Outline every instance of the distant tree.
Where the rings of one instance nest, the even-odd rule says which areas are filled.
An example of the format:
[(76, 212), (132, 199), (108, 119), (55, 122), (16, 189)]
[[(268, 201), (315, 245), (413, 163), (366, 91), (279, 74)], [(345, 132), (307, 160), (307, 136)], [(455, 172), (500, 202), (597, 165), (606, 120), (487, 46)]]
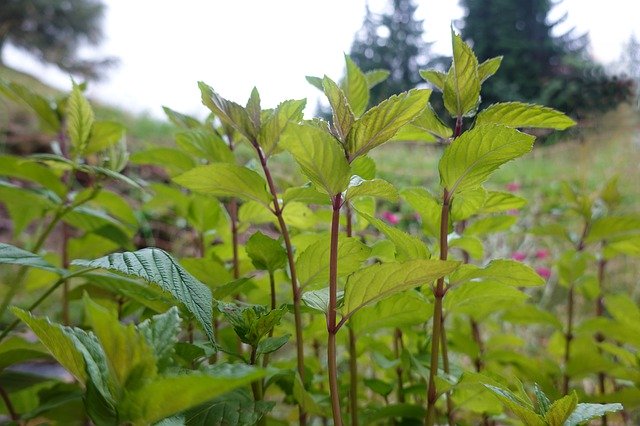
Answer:
[(103, 38), (101, 23), (104, 12), (104, 6), (100, 0), (2, 0), (0, 11), (0, 64), (2, 60), (2, 50), (8, 43), (31, 54), (43, 63), (53, 64), (68, 73), (94, 79), (100, 76), (105, 66), (114, 63), (113, 58), (99, 59), (83, 59), (78, 56), (78, 49), (84, 45), (98, 45)]
[(374, 87), (371, 92), (371, 105), (376, 104), (394, 94), (414, 88), (418, 83), (422, 82), (418, 71), (426, 66), (429, 53), (429, 44), (423, 40), (423, 21), (415, 18), (415, 12), (417, 7), (412, 0), (390, 0), (385, 12), (378, 14), (372, 13), (367, 4), (365, 19), (362, 26), (356, 35), (351, 47), (350, 56), (363, 71), (370, 71), (374, 69), (385, 69), (390, 71), (390, 76), (384, 83)]
[(625, 75), (633, 81), (636, 97), (636, 104), (640, 109), (640, 43), (635, 34), (632, 34), (623, 46), (621, 55), (619, 60), (618, 67), (619, 71)]
[(530, 101), (537, 99), (544, 85), (552, 79), (565, 71), (564, 57), (569, 56), (579, 57), (585, 55), (588, 42), (587, 34), (575, 38), (571, 31), (561, 36), (553, 36), (553, 29), (566, 19), (566, 15), (554, 22), (549, 22), (548, 15), (555, 4), (548, 0), (522, 0), (515, 2), (511, 0), (461, 0), (461, 4), (466, 10), (462, 33), (463, 37), (472, 41), (474, 50), (480, 60), (501, 55), (505, 55), (499, 72), (483, 86), (483, 101), (494, 102), (509, 99), (513, 100)]

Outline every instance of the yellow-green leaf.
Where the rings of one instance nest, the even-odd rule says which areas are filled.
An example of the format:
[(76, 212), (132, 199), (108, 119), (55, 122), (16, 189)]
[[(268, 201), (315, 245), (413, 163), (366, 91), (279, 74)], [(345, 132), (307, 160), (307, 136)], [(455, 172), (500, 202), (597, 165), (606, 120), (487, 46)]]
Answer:
[(329, 77), (325, 76), (323, 80), (323, 84), (324, 92), (328, 99), (332, 109), (332, 116), (333, 126), (340, 140), (344, 143), (351, 128), (355, 120), (354, 115), (348, 102), (346, 96), (340, 87), (332, 80)]
[(67, 131), (74, 152), (76, 156), (81, 155), (85, 153), (91, 132), (94, 120), (94, 114), (90, 104), (84, 96), (81, 88), (74, 83), (72, 91), (67, 102), (66, 111), (66, 117)]
[(471, 48), (462, 40), (461, 36), (452, 32), (453, 56), (453, 62), (446, 77), (444, 87), (444, 103), (446, 108), (453, 117), (462, 117), (474, 114), (479, 102), (480, 94), (480, 80), (478, 74), (478, 62)]
[(525, 127), (534, 128), (547, 128), (561, 130), (574, 126), (576, 122), (561, 112), (550, 108), (538, 105), (518, 102), (502, 103), (494, 104), (480, 112), (477, 117), (476, 124), (483, 124), (494, 123), (516, 128), (521, 128)]

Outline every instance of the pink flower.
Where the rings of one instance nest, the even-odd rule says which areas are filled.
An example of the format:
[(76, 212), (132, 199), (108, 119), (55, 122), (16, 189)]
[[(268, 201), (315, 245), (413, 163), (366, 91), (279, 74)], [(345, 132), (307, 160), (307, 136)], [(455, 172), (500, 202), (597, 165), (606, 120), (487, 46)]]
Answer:
[(514, 260), (519, 261), (523, 261), (527, 256), (524, 252), (518, 251), (517, 251), (513, 253), (511, 257)]
[(551, 275), (551, 271), (549, 268), (545, 267), (538, 267), (534, 270), (543, 278), (548, 279)]
[(547, 258), (549, 255), (549, 251), (546, 249), (540, 249), (538, 250), (537, 250), (535, 255), (536, 259), (542, 260)]
[(391, 224), (394, 225), (399, 224), (400, 220), (398, 215), (388, 211), (386, 211), (382, 213), (382, 217)]
[(506, 189), (511, 192), (515, 192), (520, 190), (521, 189), (521, 185), (519, 183), (515, 182), (511, 182), (507, 184), (506, 185)]

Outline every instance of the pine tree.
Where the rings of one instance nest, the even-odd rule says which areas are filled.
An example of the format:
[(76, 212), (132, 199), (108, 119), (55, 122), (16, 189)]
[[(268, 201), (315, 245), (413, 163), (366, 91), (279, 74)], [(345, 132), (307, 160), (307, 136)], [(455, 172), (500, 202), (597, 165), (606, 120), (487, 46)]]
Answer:
[(413, 88), (422, 81), (418, 71), (426, 66), (429, 52), (429, 44), (423, 40), (423, 22), (414, 18), (417, 7), (412, 0), (391, 0), (388, 6), (389, 11), (379, 14), (372, 13), (367, 4), (366, 14), (362, 27), (357, 34), (351, 48), (350, 56), (363, 71), (369, 71), (375, 69), (385, 69), (390, 71), (390, 76), (384, 83), (374, 87), (371, 92), (371, 104), (374, 105), (394, 94)]
[(548, 14), (555, 5), (549, 0), (461, 0), (461, 4), (466, 10), (462, 35), (473, 43), (473, 48), (480, 60), (505, 55), (499, 72), (483, 86), (483, 99), (485, 104), (508, 99), (512, 100), (531, 101), (538, 100), (543, 87), (554, 78), (572, 71), (566, 61), (566, 57), (573, 57), (572, 63), (576, 63), (575, 58), (584, 57), (588, 43), (588, 35), (575, 37), (572, 30), (561, 36), (554, 36), (552, 32), (555, 27), (566, 19), (566, 15), (554, 22), (548, 21)]
[(42, 62), (55, 65), (65, 72), (87, 78), (98, 78), (102, 73), (103, 67), (114, 62), (113, 58), (96, 59), (82, 59), (76, 54), (82, 45), (97, 45), (103, 38), (101, 23), (105, 8), (100, 0), (2, 0), (0, 11), (0, 63), (2, 63), (2, 50), (7, 43), (32, 55)]

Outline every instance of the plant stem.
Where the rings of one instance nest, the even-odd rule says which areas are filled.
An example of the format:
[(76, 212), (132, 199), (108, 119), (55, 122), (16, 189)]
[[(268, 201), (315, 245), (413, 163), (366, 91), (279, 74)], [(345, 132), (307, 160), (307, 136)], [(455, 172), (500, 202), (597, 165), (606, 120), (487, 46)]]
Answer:
[[(596, 301), (596, 316), (600, 317), (604, 315), (604, 306), (603, 289), (607, 259), (601, 258), (598, 262), (598, 274), (599, 294)], [(598, 373), (598, 383), (600, 396), (606, 394), (606, 373), (602, 371)], [(602, 343), (605, 339), (603, 333), (597, 333), (595, 337), (597, 343)], [(602, 426), (607, 426), (608, 422), (606, 412), (601, 418), (601, 422)], [(598, 349), (599, 353), (603, 353), (600, 347)]]
[(238, 226), (237, 228), (238, 221), (237, 212), (238, 208), (237, 199), (232, 197), (229, 202), (229, 213), (231, 225), (232, 241), (232, 251), (233, 255), (232, 259), (232, 264), (233, 278), (237, 280), (240, 276), (239, 269), (238, 244)]
[[(349, 357), (350, 379), (350, 387), (349, 398), (351, 421), (351, 426), (358, 426), (359, 422), (358, 415), (358, 402), (357, 398), (358, 394), (358, 377), (357, 354), (357, 337), (352, 328), (349, 326)], [(349, 202), (345, 202), (346, 232), (347, 237), (352, 237), (352, 212)]]
[[(305, 378), (304, 355), (304, 346), (302, 328), (301, 303), (301, 293), (298, 284), (293, 250), (287, 225), (283, 217), (283, 211), (278, 198), (278, 193), (268, 165), (266, 156), (256, 140), (251, 142), (258, 155), (268, 186), (271, 195), (273, 199), (273, 212), (277, 219), (281, 234), (285, 243), (285, 247), (287, 255), (290, 272), (292, 291), (296, 339), (297, 361), (297, 371), (304, 386)], [(299, 422), (301, 426), (306, 425), (306, 414), (301, 406), (299, 408)]]
[(7, 392), (6, 393), (5, 389), (0, 386), (0, 397), (3, 401), (9, 415), (12, 421), (17, 422), (19, 421), (20, 417), (18, 413), (16, 412), (14, 407)]
[(342, 197), (340, 193), (333, 197), (333, 210), (331, 226), (330, 253), (329, 290), (329, 302), (327, 318), (328, 344), (327, 357), (328, 355), (328, 369), (330, 394), (334, 426), (342, 426), (343, 423), (341, 415), (339, 390), (337, 372), (337, 363), (336, 342), (337, 326), (336, 321), (337, 311), (337, 283), (339, 222)]
[[(431, 360), (427, 394), (428, 403), (426, 417), (425, 421), (427, 426), (434, 426), (436, 418), (435, 405), (437, 398), (437, 391), (435, 382), (438, 366), (439, 345), (441, 338), (443, 322), (442, 304), (446, 290), (444, 284), (444, 277), (440, 277), (437, 281), (434, 291), (435, 298), (431, 345)], [(441, 214), (439, 242), (440, 246), (440, 260), (447, 260), (448, 256), (448, 241), (449, 217), (451, 201), (451, 195), (446, 188), (443, 191), (443, 200)], [(462, 116), (457, 116), (453, 138), (454, 139), (458, 138), (462, 132)]]
[[(398, 381), (397, 390), (397, 403), (405, 403), (404, 391), (403, 376), (403, 370), (401, 362), (396, 369), (397, 381)], [(403, 347), (403, 343), (402, 339), (403, 335), (401, 329), (396, 328), (394, 332), (394, 352), (396, 359), (400, 359)]]
[[(270, 296), (271, 310), (276, 309), (276, 295), (275, 282), (274, 273), (271, 271), (269, 271), (269, 278), (271, 294)], [(263, 360), (262, 365), (264, 369), (268, 366), (269, 358), (269, 353), (263, 355)], [(268, 337), (273, 337), (273, 328), (271, 328), (268, 333)]]
[[(251, 383), (252, 390), (255, 402), (263, 401), (263, 396), (262, 379), (259, 379)], [(250, 365), (256, 365), (257, 357), (256, 351), (256, 347), (252, 346), (250, 354)], [(266, 425), (266, 417), (262, 416), (257, 424), (260, 425)]]
[[(569, 391), (570, 377), (567, 370), (570, 361), (571, 345), (573, 338), (573, 327), (575, 296), (574, 283), (571, 283), (567, 298), (567, 327), (565, 335), (564, 373), (563, 375), (562, 390), (564, 395), (567, 395)], [(585, 247), (585, 240), (590, 228), (590, 222), (588, 219), (584, 225), (583, 231), (579, 241), (576, 246), (576, 251), (579, 252), (583, 251)]]
[[(443, 314), (442, 318), (441, 337), (442, 353), (443, 365), (443, 369), (446, 374), (450, 374), (448, 351), (448, 345), (446, 335), (446, 331), (445, 322), (446, 318)], [(455, 426), (453, 415), (453, 404), (451, 398), (450, 392), (446, 392), (445, 395), (447, 410), (447, 417), (449, 426)]]

